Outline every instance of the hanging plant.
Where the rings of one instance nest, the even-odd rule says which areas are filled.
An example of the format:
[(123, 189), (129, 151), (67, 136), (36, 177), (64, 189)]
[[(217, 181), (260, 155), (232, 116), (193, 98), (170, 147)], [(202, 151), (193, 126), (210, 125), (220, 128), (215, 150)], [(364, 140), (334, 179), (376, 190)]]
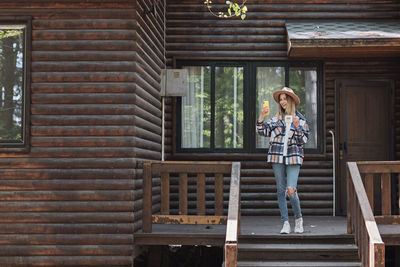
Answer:
[(230, 18), (236, 16), (240, 17), (243, 21), (246, 17), (247, 7), (245, 4), (247, 0), (243, 0), (242, 4), (240, 5), (232, 1), (226, 1), (226, 6), (227, 4), (228, 8), (226, 12), (221, 12), (215, 13), (212, 9), (212, 1), (210, 0), (205, 0), (204, 3), (207, 7), (211, 14), (212, 14), (217, 17), (222, 18)]

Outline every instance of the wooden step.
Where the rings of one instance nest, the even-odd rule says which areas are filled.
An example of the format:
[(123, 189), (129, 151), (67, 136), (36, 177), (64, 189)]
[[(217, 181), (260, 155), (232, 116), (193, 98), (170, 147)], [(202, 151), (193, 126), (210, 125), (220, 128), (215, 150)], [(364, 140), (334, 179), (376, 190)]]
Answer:
[(300, 260), (308, 260), (312, 259), (318, 261), (333, 261), (338, 259), (356, 261), (358, 260), (358, 252), (357, 247), (353, 244), (239, 244), (238, 261), (245, 261), (249, 260), (256, 261), (275, 261), (291, 259)]
[(294, 267), (361, 267), (361, 263), (359, 262), (339, 262), (335, 261), (331, 262), (319, 261), (271, 261), (267, 262), (261, 261), (239, 261), (237, 267), (280, 267), (284, 266), (289, 267), (287, 266)]

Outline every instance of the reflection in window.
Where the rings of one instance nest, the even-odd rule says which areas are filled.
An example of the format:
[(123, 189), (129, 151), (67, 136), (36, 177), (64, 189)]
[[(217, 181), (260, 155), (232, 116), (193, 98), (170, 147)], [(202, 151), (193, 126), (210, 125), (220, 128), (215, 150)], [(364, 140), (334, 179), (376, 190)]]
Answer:
[(215, 148), (243, 148), (243, 67), (216, 67), (215, 70)]
[[(285, 83), (285, 67), (258, 67), (256, 75), (256, 114), (257, 120), (263, 105), (263, 101), (268, 100), (270, 104), (270, 114), (264, 118), (264, 121), (267, 121), (271, 118), (278, 112), (277, 105), (273, 98), (273, 92), (284, 87)], [(269, 138), (264, 137), (257, 134), (256, 137), (256, 148), (269, 148)]]
[(188, 69), (189, 77), (189, 84), (186, 97), (182, 97), (182, 148), (209, 148), (210, 144), (211, 128), (210, 130), (211, 120), (211, 107), (210, 102), (211, 88), (211, 68), (207, 66), (193, 66), (184, 68)]
[(289, 71), (290, 73), (289, 80), (290, 86), (299, 97), (301, 102), (297, 108), (307, 119), (308, 124), (310, 129), (310, 136), (308, 141), (305, 146), (307, 148), (317, 148), (317, 113), (318, 109), (317, 104), (317, 72), (316, 68), (304, 68), (291, 67)]
[(0, 25), (0, 143), (23, 143), (24, 139), (23, 130), (24, 121), (24, 105), (23, 101), (24, 93), (24, 45), (25, 26), (14, 26)]

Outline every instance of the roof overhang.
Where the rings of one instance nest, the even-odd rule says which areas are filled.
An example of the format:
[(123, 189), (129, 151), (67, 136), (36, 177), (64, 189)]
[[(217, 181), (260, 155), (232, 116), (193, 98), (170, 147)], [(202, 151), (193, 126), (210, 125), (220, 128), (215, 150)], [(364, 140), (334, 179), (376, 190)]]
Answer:
[(367, 21), (363, 20), (303, 20), (299, 21), (286, 21), (286, 27), (288, 42), (288, 57), (334, 58), (357, 57), (400, 57), (400, 20), (371, 20)]

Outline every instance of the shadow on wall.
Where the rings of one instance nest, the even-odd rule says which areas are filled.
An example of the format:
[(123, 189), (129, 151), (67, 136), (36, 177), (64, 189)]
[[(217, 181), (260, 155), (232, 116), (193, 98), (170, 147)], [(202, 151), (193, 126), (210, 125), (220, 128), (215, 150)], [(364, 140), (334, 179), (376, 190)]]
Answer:
[(223, 251), (222, 247), (194, 246), (150, 246), (144, 252), (135, 258), (134, 263), (134, 267), (221, 267), (223, 260)]

